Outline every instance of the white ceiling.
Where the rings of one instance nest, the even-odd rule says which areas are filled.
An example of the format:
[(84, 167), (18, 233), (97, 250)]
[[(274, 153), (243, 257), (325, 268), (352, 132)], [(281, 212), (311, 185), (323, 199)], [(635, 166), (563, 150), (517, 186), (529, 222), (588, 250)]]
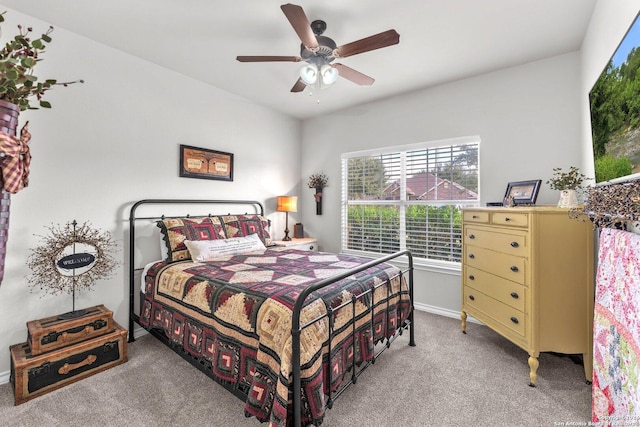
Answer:
[(340, 45), (394, 28), (400, 35), (400, 44), (342, 59), (342, 63), (376, 79), (372, 86), (359, 86), (345, 79), (320, 92), (320, 103), (315, 94), (289, 92), (297, 78), (301, 63), (282, 62), (268, 63), (241, 63), (235, 60), (237, 55), (300, 55), (300, 41), (280, 8), (284, 1), (256, 0), (118, 0), (98, 1), (76, 0), (1, 0), (4, 6), (118, 49), (290, 115), (302, 119), (491, 71), (577, 50), (581, 46), (596, 0), (339, 0), (328, 1), (294, 0), (304, 9), (309, 20), (322, 19), (328, 24), (324, 35), (332, 38)]

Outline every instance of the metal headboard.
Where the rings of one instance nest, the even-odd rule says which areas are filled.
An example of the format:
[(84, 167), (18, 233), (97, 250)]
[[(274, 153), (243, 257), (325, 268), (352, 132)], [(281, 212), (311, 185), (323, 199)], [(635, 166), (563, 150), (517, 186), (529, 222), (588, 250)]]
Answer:
[[(135, 298), (135, 271), (137, 270), (135, 260), (135, 225), (137, 220), (157, 220), (169, 218), (189, 217), (190, 214), (166, 216), (162, 214), (150, 216), (136, 216), (136, 210), (143, 205), (156, 205), (160, 208), (166, 208), (171, 205), (188, 205), (239, 206), (252, 207), (260, 215), (264, 216), (264, 208), (261, 202), (250, 200), (218, 200), (196, 199), (144, 199), (134, 203), (130, 210), (129, 221), (129, 319), (129, 342), (135, 341), (133, 332), (134, 322), (139, 324), (139, 316), (135, 312), (134, 302)], [(198, 214), (192, 216), (207, 216), (207, 214)], [(231, 215), (239, 215), (242, 213), (227, 213)], [(225, 215), (220, 212), (219, 215)]]

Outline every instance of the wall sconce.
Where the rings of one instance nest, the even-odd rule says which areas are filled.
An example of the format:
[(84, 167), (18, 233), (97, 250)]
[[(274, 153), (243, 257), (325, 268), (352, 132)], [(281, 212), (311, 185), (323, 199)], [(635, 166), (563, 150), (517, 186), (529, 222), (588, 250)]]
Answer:
[(277, 212), (286, 212), (286, 218), (285, 229), (284, 231), (285, 235), (282, 241), (290, 241), (288, 225), (288, 212), (297, 212), (297, 196), (277, 196)]

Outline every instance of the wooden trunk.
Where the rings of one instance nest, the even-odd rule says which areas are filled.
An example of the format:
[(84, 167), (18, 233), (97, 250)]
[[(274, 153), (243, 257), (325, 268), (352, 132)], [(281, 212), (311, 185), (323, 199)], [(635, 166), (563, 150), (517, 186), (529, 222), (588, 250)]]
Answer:
[(11, 372), (10, 381), (14, 387), (15, 405), (21, 404), (34, 398), (127, 361), (127, 331), (115, 322), (113, 322), (115, 329), (110, 333), (53, 351), (38, 355), (33, 355), (27, 342), (10, 346), (11, 360)]
[(84, 314), (77, 316), (73, 312), (32, 321), (27, 323), (28, 334), (27, 342), (30, 347), (32, 356), (55, 350), (102, 335), (113, 332), (114, 328), (112, 313), (103, 304), (83, 310)]

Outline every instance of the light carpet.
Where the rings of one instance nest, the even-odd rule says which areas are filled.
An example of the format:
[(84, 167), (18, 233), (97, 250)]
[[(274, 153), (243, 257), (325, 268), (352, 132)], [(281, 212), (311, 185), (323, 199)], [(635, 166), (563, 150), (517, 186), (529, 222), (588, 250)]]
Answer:
[[(323, 426), (349, 427), (360, 426), (551, 426), (570, 423), (586, 425), (591, 418), (591, 386), (585, 383), (583, 368), (568, 357), (549, 353), (541, 353), (537, 388), (528, 387), (528, 354), (483, 325), (467, 323), (467, 335), (461, 333), (459, 320), (422, 312), (415, 313), (417, 347), (408, 347), (408, 333), (400, 337), (358, 380), (327, 412)], [(254, 427), (261, 425), (256, 419), (245, 417), (241, 401), (160, 343), (153, 336), (147, 335), (130, 344), (128, 362), (18, 406), (13, 405), (13, 390), (10, 384), (0, 385), (0, 419), (3, 426), (171, 426), (184, 425)]]

